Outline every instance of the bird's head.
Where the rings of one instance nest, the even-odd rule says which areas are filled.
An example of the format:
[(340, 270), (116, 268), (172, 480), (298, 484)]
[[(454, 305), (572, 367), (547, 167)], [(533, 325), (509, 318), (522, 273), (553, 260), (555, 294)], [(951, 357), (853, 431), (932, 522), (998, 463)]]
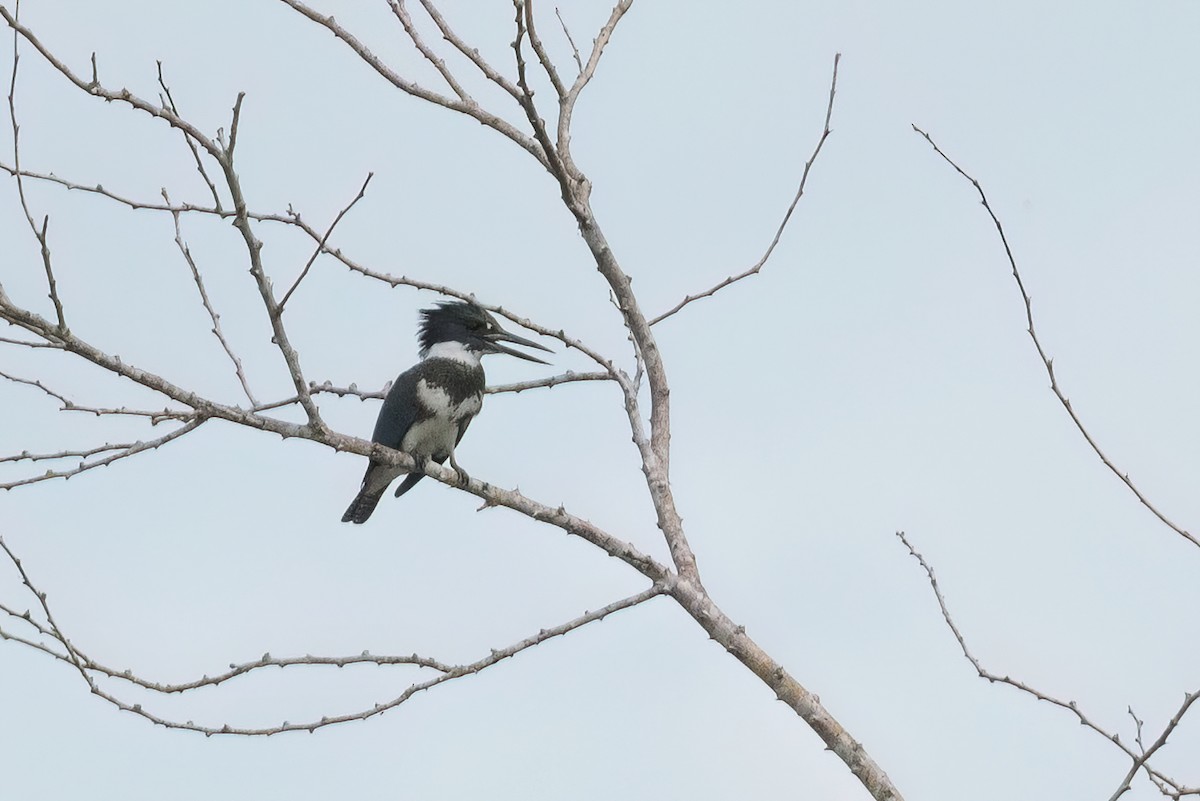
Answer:
[(491, 353), (503, 353), (537, 363), (549, 364), (543, 360), (505, 346), (500, 342), (509, 342), (549, 352), (547, 347), (505, 331), (490, 313), (471, 302), (456, 301), (439, 303), (436, 307), (423, 310), (419, 333), (420, 351), (423, 358), (435, 344), (453, 342), (461, 344), (466, 349), (482, 356)]

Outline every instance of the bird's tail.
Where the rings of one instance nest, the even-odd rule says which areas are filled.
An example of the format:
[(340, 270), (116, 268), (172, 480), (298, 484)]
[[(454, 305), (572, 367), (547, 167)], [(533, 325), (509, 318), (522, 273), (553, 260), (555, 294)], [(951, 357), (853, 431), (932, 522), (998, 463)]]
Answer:
[(425, 473), (411, 473), (406, 476), (403, 482), (399, 485), (394, 493), (395, 497), (399, 498), (413, 487), (418, 482), (425, 477)]
[(374, 511), (382, 496), (386, 486), (378, 491), (370, 491), (364, 486), (343, 515), (342, 522), (352, 522), (356, 524), (361, 524), (366, 522)]

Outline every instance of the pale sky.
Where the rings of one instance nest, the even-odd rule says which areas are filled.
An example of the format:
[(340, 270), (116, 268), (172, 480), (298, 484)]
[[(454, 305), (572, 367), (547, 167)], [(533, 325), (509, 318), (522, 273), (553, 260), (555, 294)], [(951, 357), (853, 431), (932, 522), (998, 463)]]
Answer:
[[(831, 134), (784, 240), (764, 271), (656, 327), (672, 386), (675, 493), (706, 584), (716, 602), (824, 703), (912, 800), (1108, 799), (1130, 762), (1065, 711), (977, 677), (947, 629), (922, 571), (893, 534), (903, 529), (934, 565), (953, 614), (984, 666), (1079, 704), (1097, 723), (1133, 741), (1132, 708), (1155, 738), (1185, 695), (1200, 688), (1200, 551), (1159, 523), (1097, 459), (1049, 390), (997, 232), (970, 187), (910, 129), (915, 122), (982, 183), (1007, 230), (1061, 385), (1101, 446), (1169, 518), (1200, 530), (1199, 373), (1199, 10), (1194, 3), (636, 3), (576, 111), (573, 145), (601, 225), (651, 313), (754, 263), (771, 238), (821, 129), (834, 53), (844, 54)], [(463, 663), (643, 588), (641, 576), (579, 541), (431, 481), (382, 504), (365, 527), (338, 522), (361, 479), (363, 459), (217, 422), (164, 447), (79, 476), (0, 493), (0, 535), (22, 558), (74, 643), (101, 661), (158, 681), (184, 681), (262, 656), (414, 653)], [(15, 643), (0, 643), (0, 798), (26, 801), (248, 798), (593, 799), (867, 798), (865, 791), (801, 721), (667, 599), (657, 599), (426, 694), (381, 717), (309, 733), (246, 740), (163, 730), (94, 698), (71, 668)], [(101, 82), (154, 100), (158, 59), (183, 115), (213, 134), (245, 90), (237, 161), (250, 206), (266, 213), (293, 208), (320, 229), (376, 174), (332, 242), (370, 268), (459, 288), (575, 335), (633, 369), (626, 334), (552, 181), (522, 150), (474, 122), (399, 94), (322, 29), (277, 2), (24, 2), (21, 19), (83, 76), (95, 50)], [(245, 401), (174, 243), (171, 218), (31, 181), (26, 187), (35, 214), (47, 214), (60, 291), (76, 334), (135, 364), (228, 402)], [(665, 560), (616, 389), (598, 382), (489, 397), (457, 454), (472, 475), (569, 509)], [(140, 113), (85, 96), (23, 45), (17, 90), (22, 166), (145, 200), (207, 201), (207, 192), (178, 133)], [(287, 306), (289, 331), (311, 379), (377, 388), (416, 360), (415, 315), (438, 295), (374, 283), (323, 257)], [(271, 670), (176, 699), (106, 684), (164, 717), (249, 727), (342, 714), (399, 695), (419, 673), (375, 667)], [(183, 232), (259, 397), (293, 395), (235, 230), (212, 219), (184, 218)], [(0, 456), (156, 437), (165, 429), (66, 412), (36, 389), (0, 381)], [(0, 344), (0, 372), (39, 378), (81, 404), (139, 406), (163, 401), (58, 354)], [(51, 314), (38, 253), (9, 179), (0, 192), (0, 281), (14, 299)], [(314, 0), (405, 75), (437, 84), (385, 4)], [(512, 8), (459, 2), (440, 4), (461, 34), (511, 74)], [(257, 226), (277, 293), (304, 267), (312, 243), (282, 226)], [(1182, 782), (1200, 786), (1200, 712), (1192, 711), (1155, 764)], [(497, 356), (485, 362), (491, 384), (591, 368), (559, 344), (548, 368)], [(378, 403), (321, 397), (325, 417), (343, 433), (369, 435)], [(578, 2), (559, 5), (579, 45), (588, 44), (610, 6)], [(10, 565), (0, 563), (0, 603), (22, 610), (35, 604)], [(573, 65), (548, 4), (539, 29), (566, 71)], [(46, 470), (26, 462), (0, 464), (0, 483)], [(12, 163), (11, 127), (0, 123), (0, 161)], [(471, 77), (480, 101), (520, 115)], [(13, 45), (6, 31), (0, 53), (6, 93)], [(1162, 797), (1140, 778), (1129, 801)]]

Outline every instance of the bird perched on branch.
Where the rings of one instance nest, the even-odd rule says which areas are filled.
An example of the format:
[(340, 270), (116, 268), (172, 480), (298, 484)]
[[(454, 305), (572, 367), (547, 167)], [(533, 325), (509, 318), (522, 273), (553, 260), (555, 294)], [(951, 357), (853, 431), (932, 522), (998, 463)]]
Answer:
[[(486, 381), (480, 357), (493, 353), (503, 353), (542, 364), (548, 363), (499, 343), (510, 342), (550, 352), (548, 348), (503, 330), (492, 315), (472, 302), (444, 302), (423, 311), (418, 335), (421, 360), (399, 376), (386, 396), (372, 435), (373, 442), (405, 452), (416, 461), (417, 470), (408, 474), (394, 493), (399, 498), (423, 478), (427, 460), (442, 464), (448, 459), (464, 484), (469, 478), (455, 460), (454, 451), (473, 418), (480, 412)], [(404, 468), (372, 461), (365, 473), (359, 493), (344, 514), (342, 522), (364, 523), (371, 515), (386, 489), (396, 477), (407, 472)]]

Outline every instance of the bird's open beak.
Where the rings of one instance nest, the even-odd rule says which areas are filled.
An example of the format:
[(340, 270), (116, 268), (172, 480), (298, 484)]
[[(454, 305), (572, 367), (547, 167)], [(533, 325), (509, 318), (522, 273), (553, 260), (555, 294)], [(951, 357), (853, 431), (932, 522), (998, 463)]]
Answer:
[(508, 354), (526, 360), (543, 364), (550, 364), (546, 361), (500, 344), (501, 341), (514, 343), (546, 352), (552, 352), (550, 349), (532, 341), (500, 329), (486, 336), (492, 349), (496, 352)]

